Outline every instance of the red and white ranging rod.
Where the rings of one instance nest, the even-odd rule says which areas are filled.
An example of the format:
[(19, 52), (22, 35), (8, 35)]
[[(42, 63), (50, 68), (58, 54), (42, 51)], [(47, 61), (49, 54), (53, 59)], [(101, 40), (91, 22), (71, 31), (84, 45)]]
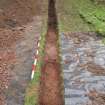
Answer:
[(32, 66), (31, 80), (32, 79), (34, 78), (34, 76), (36, 68), (37, 61), (38, 61), (39, 49), (41, 37), (40, 37), (38, 41), (37, 42), (37, 47), (38, 45), (36, 52), (34, 62)]

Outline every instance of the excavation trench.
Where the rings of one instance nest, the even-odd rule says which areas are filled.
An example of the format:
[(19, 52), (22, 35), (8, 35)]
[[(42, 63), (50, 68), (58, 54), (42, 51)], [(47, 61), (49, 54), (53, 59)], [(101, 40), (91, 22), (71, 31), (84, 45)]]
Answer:
[(62, 80), (60, 74), (60, 69), (59, 56), (58, 51), (59, 53), (58, 42), (58, 36), (57, 19), (55, 5), (55, 0), (49, 0), (48, 13), (48, 28), (46, 36), (45, 54), (44, 60), (44, 64), (42, 68), (41, 83), (41, 87), (40, 91), (41, 89), (40, 98), (40, 105), (64, 105), (62, 92), (62, 88), (61, 83), (62, 85)]

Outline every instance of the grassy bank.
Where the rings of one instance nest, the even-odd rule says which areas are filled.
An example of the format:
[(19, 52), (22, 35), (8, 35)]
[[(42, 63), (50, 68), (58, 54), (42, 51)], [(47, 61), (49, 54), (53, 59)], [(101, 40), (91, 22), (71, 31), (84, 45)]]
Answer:
[(56, 9), (57, 7), (57, 12), (59, 27), (59, 31), (62, 32), (83, 32), (94, 31), (94, 28), (85, 22), (80, 16), (78, 9), (80, 0), (57, 0)]
[(86, 22), (92, 25), (94, 25), (92, 26), (96, 29), (94, 30), (101, 35), (105, 36), (105, 7), (104, 7), (100, 5), (95, 4), (89, 0), (84, 0), (86, 1), (81, 0), (81, 1), (80, 5), (79, 10), (81, 17), (85, 19)]
[(62, 0), (57, 0), (57, 5), (56, 5), (58, 16), (59, 24), (59, 28), (60, 32), (83, 32), (94, 31), (101, 34), (101, 35), (105, 35), (105, 7), (104, 7), (100, 5), (98, 5), (94, 3), (90, 0), (64, 0), (66, 1)]
[(45, 45), (45, 36), (47, 32), (47, 20), (48, 12), (47, 14), (48, 10), (48, 1), (47, 0), (43, 0), (44, 2), (44, 7), (42, 7), (43, 10), (42, 11), (43, 23), (42, 24), (41, 37), (39, 50), (39, 54), (38, 58), (39, 56), (38, 61), (36, 67), (35, 76), (34, 74), (34, 79), (30, 81), (29, 85), (26, 90), (25, 100), (24, 105), (39, 105), (39, 99), (40, 85), (40, 80), (41, 72), (41, 68), (43, 64), (44, 51)]
[(39, 51), (39, 58), (37, 64), (35, 73), (33, 81), (32, 79), (31, 82), (30, 82), (28, 87), (26, 91), (25, 102), (25, 104), (23, 105), (38, 105), (39, 93), (40, 89), (39, 91), (40, 85), (40, 80), (41, 72), (41, 68), (43, 64), (44, 49), (45, 43), (45, 36), (47, 28), (46, 27), (46, 22), (43, 23), (42, 32), (40, 44)]

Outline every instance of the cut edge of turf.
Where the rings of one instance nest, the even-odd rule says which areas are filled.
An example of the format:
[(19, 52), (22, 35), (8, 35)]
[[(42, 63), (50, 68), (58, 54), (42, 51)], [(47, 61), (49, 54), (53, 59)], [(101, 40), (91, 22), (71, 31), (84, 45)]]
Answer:
[(41, 68), (43, 64), (44, 51), (45, 43), (45, 36), (47, 32), (47, 19), (46, 16), (43, 20), (43, 23), (41, 31), (41, 39), (39, 43), (40, 43), (39, 52), (38, 58), (39, 56), (38, 61), (36, 67), (35, 74), (33, 80), (31, 80), (26, 90), (25, 99), (24, 105), (39, 105), (39, 93), (40, 89), (39, 91), (40, 84), (41, 70)]

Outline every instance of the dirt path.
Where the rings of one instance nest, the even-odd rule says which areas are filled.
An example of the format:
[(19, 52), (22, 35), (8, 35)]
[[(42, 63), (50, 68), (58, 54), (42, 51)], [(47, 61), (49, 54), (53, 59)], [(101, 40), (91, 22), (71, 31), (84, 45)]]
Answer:
[(57, 21), (55, 6), (55, 0), (49, 0), (49, 4), (48, 17), (48, 31), (46, 37), (45, 54), (44, 65), (42, 69), (41, 83), (41, 87), (40, 91), (41, 89), (40, 98), (40, 105), (64, 105), (63, 101), (62, 90), (61, 83), (62, 83), (61, 79), (62, 80), (60, 76), (60, 67), (58, 51), (58, 42), (57, 44), (58, 38)]

